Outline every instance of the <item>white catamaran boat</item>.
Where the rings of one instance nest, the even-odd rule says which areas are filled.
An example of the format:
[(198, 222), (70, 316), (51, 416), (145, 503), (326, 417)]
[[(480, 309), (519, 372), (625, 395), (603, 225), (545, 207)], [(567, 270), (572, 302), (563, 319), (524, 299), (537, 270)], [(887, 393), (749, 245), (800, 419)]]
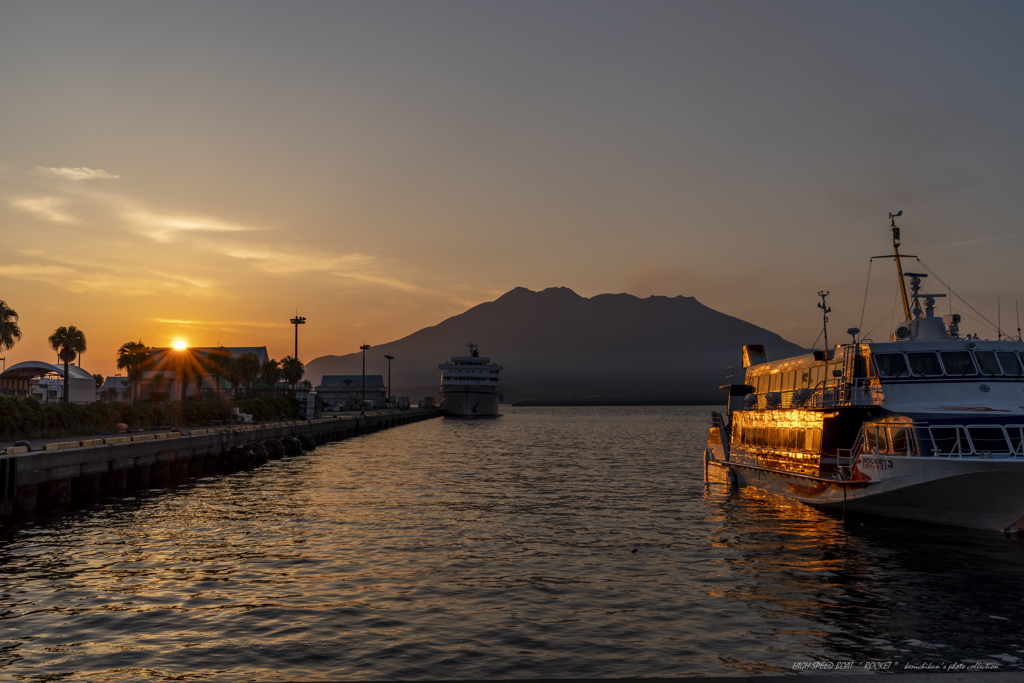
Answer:
[(439, 365), (439, 369), (443, 371), (441, 389), (444, 407), (447, 415), (464, 417), (498, 416), (500, 397), (499, 374), (503, 367), (490, 362), (490, 358), (479, 356), (476, 344), (471, 342), (466, 345), (470, 350), (470, 356), (452, 357), (451, 362)]
[[(714, 411), (705, 456), (705, 477), (723, 475), (734, 484), (760, 487), (814, 506), (972, 528), (1013, 531), (1024, 516), (1024, 346), (1019, 337), (994, 341), (959, 335), (960, 315), (935, 316), (935, 298), (946, 295), (920, 293), (923, 274), (902, 272), (899, 231), (894, 221), (892, 220), (894, 257), (900, 282), (905, 318), (887, 342), (855, 339), (860, 330), (851, 327), (854, 343), (836, 345), (825, 350), (769, 363), (761, 346), (743, 347), (744, 384), (729, 386), (731, 402), (724, 415)], [(732, 410), (733, 397), (742, 397), (742, 409)], [(911, 295), (907, 296), (905, 277), (910, 279)]]

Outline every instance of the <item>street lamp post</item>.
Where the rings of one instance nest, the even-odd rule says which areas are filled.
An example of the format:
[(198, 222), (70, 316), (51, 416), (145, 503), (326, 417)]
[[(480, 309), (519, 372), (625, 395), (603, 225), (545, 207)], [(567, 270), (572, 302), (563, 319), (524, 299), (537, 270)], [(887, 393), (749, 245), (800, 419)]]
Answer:
[(293, 324), (295, 327), (295, 349), (294, 358), (298, 359), (298, 326), (306, 323), (306, 318), (296, 315), (296, 317), (290, 320), (290, 324)]
[(390, 355), (385, 355), (385, 357), (388, 361), (388, 385), (387, 398), (390, 399), (391, 397), (391, 361), (394, 360), (394, 357)]
[(361, 414), (365, 415), (365, 351), (370, 348), (370, 345), (362, 344), (360, 348), (362, 352), (362, 372), (361, 395), (360, 402)]

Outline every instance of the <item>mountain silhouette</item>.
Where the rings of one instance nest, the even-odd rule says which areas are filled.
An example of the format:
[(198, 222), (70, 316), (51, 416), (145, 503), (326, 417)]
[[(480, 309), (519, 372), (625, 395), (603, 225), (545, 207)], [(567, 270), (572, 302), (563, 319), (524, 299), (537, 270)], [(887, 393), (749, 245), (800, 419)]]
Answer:
[[(767, 330), (704, 306), (694, 298), (654, 296), (642, 299), (628, 294), (601, 294), (588, 299), (563, 286), (536, 292), (519, 286), (498, 298), (396, 341), (374, 347), (367, 354), (367, 374), (388, 374), (384, 354), (393, 355), (394, 395), (408, 395), (417, 401), (421, 394), (436, 396), (441, 374), (437, 366), (454, 355), (467, 355), (465, 344), (471, 340), (479, 344), (480, 354), (503, 366), (502, 383), (507, 397), (543, 400), (588, 400), (616, 398), (627, 400), (722, 400), (726, 366), (733, 366), (741, 377), (741, 345), (763, 344), (772, 360), (807, 352)], [(362, 357), (358, 352), (342, 356), (324, 356), (307, 363), (305, 375), (315, 386), (327, 374), (360, 374)]]

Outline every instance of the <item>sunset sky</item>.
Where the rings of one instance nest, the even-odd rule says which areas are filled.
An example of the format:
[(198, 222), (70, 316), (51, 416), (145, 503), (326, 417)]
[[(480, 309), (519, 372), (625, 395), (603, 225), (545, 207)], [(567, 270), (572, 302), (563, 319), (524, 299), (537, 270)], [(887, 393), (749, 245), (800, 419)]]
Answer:
[[(608, 292), (689, 296), (809, 347), (820, 329), (817, 290), (831, 290), (833, 341), (860, 319), (869, 257), (890, 251), (887, 213), (902, 210), (903, 243), (993, 322), (1001, 296), (1003, 327), (1016, 333), (1015, 300), (1023, 299), (1024, 53), (1024, 4), (1006, 2), (440, 2), (0, 2), (0, 297), (19, 313), (24, 339), (6, 354), (7, 364), (54, 359), (44, 340), (59, 325), (75, 324), (88, 336), (85, 369), (111, 375), (120, 343), (265, 346), (275, 359), (291, 353), (295, 310), (309, 319), (299, 338), (303, 361), (397, 339), (514, 288), (570, 287), (586, 297)], [(863, 329), (878, 340), (888, 335), (897, 280), (889, 262), (875, 262)], [(962, 330), (996, 336), (970, 320)], [(978, 317), (955, 299), (953, 309)]]

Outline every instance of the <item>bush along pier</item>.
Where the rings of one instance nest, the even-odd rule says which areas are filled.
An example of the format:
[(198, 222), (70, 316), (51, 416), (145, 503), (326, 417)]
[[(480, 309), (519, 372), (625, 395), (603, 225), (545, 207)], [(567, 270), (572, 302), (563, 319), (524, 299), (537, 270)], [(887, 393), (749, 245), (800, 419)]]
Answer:
[(314, 450), (318, 445), (440, 416), (442, 411), (434, 409), (415, 409), (404, 413), (336, 417), (194, 430), (186, 435), (173, 432), (142, 434), (47, 444), (43, 450), (30, 452), (23, 446), (4, 449), (0, 454), (0, 517), (31, 514), (92, 502), (104, 496), (116, 496), (131, 490), (166, 487), (186, 482), (190, 478), (256, 468), (273, 459), (298, 456)]

